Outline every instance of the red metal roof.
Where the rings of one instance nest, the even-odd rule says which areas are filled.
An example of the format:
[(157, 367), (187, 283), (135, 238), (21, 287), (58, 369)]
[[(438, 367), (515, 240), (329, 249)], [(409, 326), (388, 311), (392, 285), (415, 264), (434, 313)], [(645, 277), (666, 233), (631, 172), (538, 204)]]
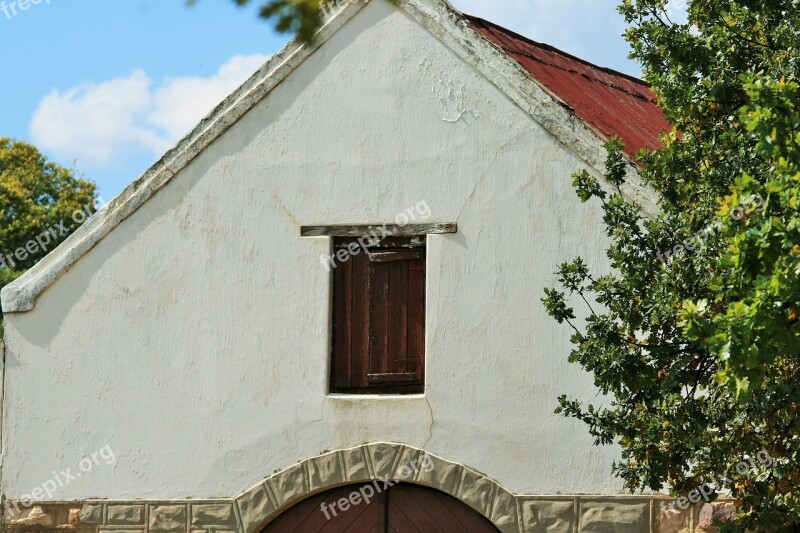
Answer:
[(663, 148), (659, 135), (671, 128), (657, 102), (656, 96), (646, 83), (628, 75), (597, 66), (545, 44), (541, 44), (480, 18), (466, 16), (476, 29), (494, 43), (529, 72), (539, 82), (569, 105), (577, 116), (607, 137), (619, 137), (625, 144), (625, 151), (632, 157), (643, 147), (654, 149)]

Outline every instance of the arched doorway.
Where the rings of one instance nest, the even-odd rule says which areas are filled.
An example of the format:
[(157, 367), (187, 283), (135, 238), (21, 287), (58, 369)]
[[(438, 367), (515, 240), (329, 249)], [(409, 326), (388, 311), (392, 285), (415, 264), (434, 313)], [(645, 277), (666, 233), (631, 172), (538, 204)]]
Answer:
[(497, 533), (498, 529), (486, 518), (458, 500), (438, 491), (417, 486), (400, 484), (385, 488), (382, 481), (366, 484), (352, 485), (331, 490), (306, 499), (283, 513), (267, 525), (261, 533), (463, 533)]

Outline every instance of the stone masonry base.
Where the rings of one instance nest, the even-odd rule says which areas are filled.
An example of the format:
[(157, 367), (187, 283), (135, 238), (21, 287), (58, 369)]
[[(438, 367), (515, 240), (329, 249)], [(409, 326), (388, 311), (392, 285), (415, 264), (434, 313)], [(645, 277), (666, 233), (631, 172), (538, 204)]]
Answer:
[[(327, 453), (304, 461), (271, 476), (240, 496), (223, 500), (39, 502), (24, 506), (19, 502), (4, 502), (4, 532), (13, 533), (258, 533), (266, 524), (293, 505), (314, 494), (339, 486), (387, 478), (437, 489), (462, 501), (488, 518), (504, 533), (696, 533), (714, 532), (713, 518), (724, 518), (729, 511), (726, 503), (698, 505), (683, 512), (660, 512), (662, 502), (673, 503), (669, 498), (645, 496), (537, 496), (513, 494), (492, 480), (467, 467), (402, 444), (377, 443)], [(419, 464), (423, 459), (430, 468), (409, 470), (406, 465)]]

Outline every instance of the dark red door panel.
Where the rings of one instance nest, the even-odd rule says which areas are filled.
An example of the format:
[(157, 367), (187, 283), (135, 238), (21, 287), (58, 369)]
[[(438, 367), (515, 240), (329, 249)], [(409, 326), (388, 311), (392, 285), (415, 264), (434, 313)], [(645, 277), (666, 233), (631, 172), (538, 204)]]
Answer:
[(447, 495), (434, 490), (408, 485), (397, 485), (374, 495), (369, 503), (361, 501), (354, 505), (350, 502), (361, 500), (355, 494), (365, 494), (360, 489), (365, 485), (356, 485), (337, 489), (309, 498), (285, 512), (267, 526), (261, 533), (462, 533), (497, 533), (497, 529), (484, 517), (461, 502)]

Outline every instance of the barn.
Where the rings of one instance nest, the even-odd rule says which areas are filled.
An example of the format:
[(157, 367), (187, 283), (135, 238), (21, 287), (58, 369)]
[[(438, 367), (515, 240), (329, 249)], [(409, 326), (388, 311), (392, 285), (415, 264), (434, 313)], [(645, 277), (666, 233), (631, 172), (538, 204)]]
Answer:
[[(655, 495), (625, 495), (610, 469), (618, 450), (594, 446), (583, 425), (553, 414), (559, 394), (602, 402), (589, 376), (567, 362), (570, 333), (550, 320), (539, 301), (558, 264), (581, 254), (596, 269), (608, 268), (600, 205), (582, 205), (571, 188), (571, 175), (582, 168), (601, 178), (607, 138), (620, 137), (631, 157), (639, 148), (659, 146), (659, 134), (668, 127), (652, 91), (640, 80), (589, 63), (480, 19), (463, 15), (443, 0), (372, 0), (346, 3), (334, 10), (312, 45), (293, 40), (205, 118), (195, 129), (52, 253), (1, 293), (6, 318), (2, 435), (3, 529), (16, 533), (74, 530), (81, 533), (374, 532), (656, 532), (659, 500)], [(655, 212), (655, 202), (631, 163), (624, 193), (646, 212)], [(672, 530), (692, 531), (694, 518), (687, 513)]]

